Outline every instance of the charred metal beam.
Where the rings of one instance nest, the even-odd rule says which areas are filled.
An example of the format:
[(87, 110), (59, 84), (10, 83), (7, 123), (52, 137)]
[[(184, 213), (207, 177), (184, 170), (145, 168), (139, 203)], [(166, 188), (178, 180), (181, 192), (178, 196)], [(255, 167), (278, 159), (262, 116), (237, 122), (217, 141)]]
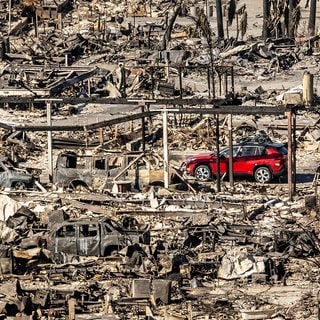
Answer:
[[(136, 100), (124, 98), (104, 98), (90, 97), (86, 98), (74, 97), (61, 97), (54, 100), (55, 102), (63, 104), (69, 104), (73, 105), (90, 103), (112, 105), (118, 104), (121, 105), (135, 105), (138, 103), (148, 103), (153, 106), (169, 106), (176, 105), (177, 107), (184, 106), (198, 106), (200, 107), (186, 108), (168, 108), (167, 112), (173, 112), (193, 114), (235, 114), (250, 115), (254, 114), (267, 115), (277, 115), (284, 114), (284, 112), (292, 110), (292, 108), (299, 109), (304, 109), (304, 106), (283, 105), (279, 106), (255, 106), (257, 105), (247, 106), (235, 105), (224, 99), (190, 98), (192, 99), (184, 98), (163, 98), (151, 100), (146, 100), (142, 99)], [(3, 103), (46, 103), (47, 100), (52, 100), (51, 98), (11, 96), (0, 96), (0, 104)], [(145, 116), (149, 116), (146, 113)]]
[(265, 115), (278, 115), (283, 114), (287, 111), (292, 110), (292, 107), (286, 106), (243, 106), (225, 105), (219, 106), (213, 105), (215, 106), (210, 108), (208, 107), (189, 108), (185, 108), (175, 109), (171, 108), (165, 109), (170, 113), (193, 114), (231, 114), (252, 115), (256, 114)]
[[(168, 108), (168, 112), (177, 112), (177, 110), (183, 113), (202, 113), (215, 114), (219, 113), (228, 114), (228, 113), (235, 114), (272, 114), (274, 115), (281, 114), (292, 109), (293, 105), (269, 106), (255, 106), (257, 105), (247, 106), (235, 105), (223, 99), (192, 98), (191, 99), (185, 98), (163, 98), (151, 100), (143, 100), (145, 99), (134, 100), (123, 98), (103, 98), (91, 97), (87, 98), (71, 97), (62, 97), (53, 99), (56, 102), (63, 104), (71, 104), (71, 105), (92, 103), (99, 104), (113, 105), (117, 104), (122, 105), (135, 105), (144, 102), (154, 106), (157, 105), (168, 106), (172, 105), (183, 106), (211, 106), (204, 108), (197, 107), (185, 109), (176, 109)], [(44, 103), (48, 100), (52, 100), (51, 98), (11, 96), (0, 96), (0, 103)], [(303, 109), (303, 106), (295, 106), (293, 107)]]
[(20, 124), (4, 123), (0, 122), (0, 127), (7, 129), (13, 130), (28, 131), (73, 131), (92, 130), (125, 122), (133, 120), (141, 119), (143, 117), (153, 116), (154, 115), (159, 114), (159, 111), (153, 111), (151, 112), (146, 112), (143, 114), (139, 113), (116, 118), (102, 121), (87, 125), (77, 124), (73, 125), (70, 123), (63, 125), (58, 125), (52, 124), (51, 126), (45, 125), (30, 125)]
[(98, 73), (99, 69), (97, 67), (96, 69), (88, 71), (78, 75), (76, 72), (71, 72), (71, 78), (65, 78), (57, 80), (56, 82), (49, 86), (49, 89), (52, 94), (55, 94), (60, 92), (64, 89), (73, 85), (76, 83), (80, 82), (89, 78)]
[[(122, 117), (118, 117), (86, 125), (80, 124), (74, 124), (68, 123), (59, 125), (54, 123), (50, 126), (33, 124), (29, 125), (23, 124), (19, 124), (8, 122), (0, 122), (0, 127), (10, 130), (31, 131), (81, 131), (85, 129), (88, 130), (94, 130), (99, 128), (121, 123), (128, 121), (140, 119), (143, 117), (150, 117), (159, 114), (160, 110), (153, 111), (149, 111), (142, 113), (138, 113)], [(229, 105), (227, 106), (219, 106), (212, 108), (207, 107), (205, 108), (200, 107), (196, 108), (170, 108), (166, 109), (168, 113), (191, 114), (210, 114), (214, 115), (221, 114), (235, 114), (250, 115), (254, 114), (267, 115), (280, 115), (293, 110), (293, 107), (283, 106), (244, 106), (246, 107)]]

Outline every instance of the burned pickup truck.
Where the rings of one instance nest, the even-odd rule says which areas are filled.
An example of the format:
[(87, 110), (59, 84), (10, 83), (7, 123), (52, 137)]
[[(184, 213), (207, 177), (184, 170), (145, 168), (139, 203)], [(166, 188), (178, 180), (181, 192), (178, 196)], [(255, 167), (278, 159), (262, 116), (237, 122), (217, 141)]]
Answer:
[(57, 262), (61, 263), (71, 261), (79, 256), (109, 256), (127, 246), (137, 243), (150, 244), (150, 231), (146, 229), (126, 229), (121, 225), (115, 221), (109, 218), (105, 218), (97, 221), (92, 220), (86, 221), (76, 220), (78, 221), (69, 220), (64, 222), (52, 231), (47, 241), (47, 248), (54, 253)]

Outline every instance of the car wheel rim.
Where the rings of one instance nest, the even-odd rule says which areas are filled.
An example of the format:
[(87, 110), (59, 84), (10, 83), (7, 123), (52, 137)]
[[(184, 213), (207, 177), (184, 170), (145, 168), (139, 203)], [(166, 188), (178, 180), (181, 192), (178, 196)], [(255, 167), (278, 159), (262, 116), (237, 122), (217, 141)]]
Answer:
[(17, 182), (15, 185), (15, 189), (19, 190), (23, 190), (25, 188), (25, 184), (22, 182)]
[(201, 168), (197, 169), (196, 178), (199, 180), (203, 180), (201, 181), (208, 180), (210, 175), (209, 176), (209, 171), (205, 168)]
[(258, 181), (263, 183), (264, 182), (270, 181), (269, 180), (269, 172), (267, 170), (263, 169), (261, 171), (260, 169), (257, 173), (257, 179)]

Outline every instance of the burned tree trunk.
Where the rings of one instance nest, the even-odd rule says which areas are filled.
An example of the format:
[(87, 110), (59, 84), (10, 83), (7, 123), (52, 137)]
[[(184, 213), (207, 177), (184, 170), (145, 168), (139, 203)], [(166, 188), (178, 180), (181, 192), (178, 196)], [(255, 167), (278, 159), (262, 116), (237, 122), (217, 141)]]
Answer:
[(177, 17), (180, 12), (181, 8), (181, 6), (179, 3), (175, 8), (174, 12), (172, 16), (169, 20), (169, 22), (162, 40), (162, 50), (167, 50), (168, 43), (169, 43), (171, 39), (171, 35), (173, 28), (175, 22)]
[[(264, 38), (269, 36), (278, 38), (281, 37), (288, 37), (293, 38), (295, 35), (300, 22), (301, 14), (300, 5), (299, 7), (300, 0), (286, 0), (276, 1), (264, 0), (263, 4), (264, 16), (264, 27), (263, 34)], [(268, 35), (264, 33), (264, 32), (268, 32)]]
[(296, 32), (300, 21), (301, 15), (300, 5), (299, 7), (300, 1), (298, 0), (289, 0), (289, 7), (287, 8), (288, 20), (288, 34), (290, 38), (295, 37)]
[(270, 5), (269, 0), (263, 0), (263, 27), (262, 36), (265, 41), (268, 37), (270, 37), (269, 21), (270, 15)]
[(293, 4), (293, 0), (289, 0), (289, 22), (288, 31), (288, 35), (291, 39), (294, 35), (294, 30), (293, 13), (294, 6)]
[(310, 11), (308, 27), (308, 31), (309, 35), (313, 36), (315, 34), (315, 30), (316, 14), (316, 0), (311, 0), (310, 5)]
[(222, 11), (222, 7), (221, 0), (216, 0), (216, 7), (217, 23), (218, 37), (219, 39), (223, 39), (224, 37), (223, 22)]

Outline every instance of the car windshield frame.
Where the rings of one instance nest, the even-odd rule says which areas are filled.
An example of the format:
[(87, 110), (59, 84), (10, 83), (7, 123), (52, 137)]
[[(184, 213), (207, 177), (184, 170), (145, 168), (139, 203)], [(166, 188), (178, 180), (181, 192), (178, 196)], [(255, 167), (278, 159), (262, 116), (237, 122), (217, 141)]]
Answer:
[[(219, 154), (220, 156), (229, 157), (229, 152), (230, 148), (228, 147), (226, 147), (222, 149)], [(234, 145), (233, 148), (233, 157), (236, 157), (239, 151), (240, 146), (238, 145)], [(216, 156), (216, 153), (215, 154)]]

